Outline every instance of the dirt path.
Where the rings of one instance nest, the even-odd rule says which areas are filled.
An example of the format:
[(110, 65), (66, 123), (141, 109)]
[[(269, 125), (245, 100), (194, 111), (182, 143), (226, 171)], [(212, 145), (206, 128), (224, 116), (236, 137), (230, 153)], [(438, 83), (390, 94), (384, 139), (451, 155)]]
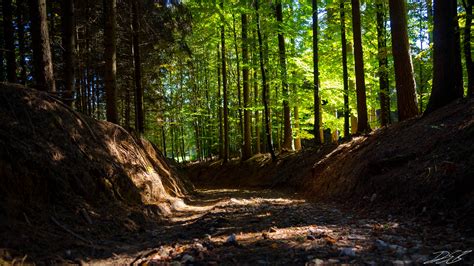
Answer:
[[(145, 263), (149, 265), (160, 265), (164, 263), (178, 264), (208, 265), (223, 264), (272, 265), (277, 264), (288, 265), (356, 263), (401, 265), (420, 264), (436, 257), (433, 252), (456, 252), (453, 257), (461, 255), (463, 251), (469, 254), (462, 255), (459, 262), (472, 264), (474, 255), (468, 251), (474, 247), (473, 239), (465, 236), (450, 226), (437, 227), (426, 227), (409, 220), (399, 221), (388, 216), (373, 219), (354, 214), (347, 211), (343, 212), (333, 206), (311, 203), (273, 191), (222, 190), (200, 190), (201, 198), (184, 206), (180, 206), (182, 210), (165, 225), (135, 236), (124, 236), (120, 246), (116, 246), (116, 251), (111, 258), (103, 260), (85, 260), (89, 263)], [(381, 212), (373, 215), (379, 217)]]

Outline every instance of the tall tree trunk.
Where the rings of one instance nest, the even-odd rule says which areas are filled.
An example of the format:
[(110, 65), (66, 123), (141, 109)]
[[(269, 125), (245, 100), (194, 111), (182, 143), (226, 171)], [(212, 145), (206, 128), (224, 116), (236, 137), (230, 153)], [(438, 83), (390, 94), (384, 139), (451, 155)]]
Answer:
[(139, 36), (140, 30), (139, 17), (138, 19), (139, 14), (138, 1), (136, 0), (130, 0), (132, 7), (132, 33), (133, 45), (134, 67), (135, 95), (135, 126), (138, 133), (143, 134), (144, 132), (144, 123), (143, 100), (143, 90), (141, 80), (141, 63), (139, 43)]
[(105, 49), (104, 51), (105, 67), (104, 84), (106, 100), (106, 115), (107, 121), (114, 123), (118, 123), (117, 100), (116, 68), (116, 57), (117, 53), (116, 51), (117, 47), (116, 40), (116, 8), (117, 0), (104, 0), (105, 29), (104, 32), (104, 45)]
[(26, 51), (25, 44), (25, 15), (26, 9), (25, 5), (24, 0), (17, 0), (17, 26), (18, 40), (19, 60), (20, 76), (19, 82), (26, 85), (27, 78), (26, 55), (25, 56)]
[(4, 34), (5, 48), (5, 52), (7, 71), (7, 81), (9, 82), (16, 83), (17, 81), (16, 68), (17, 70), (16, 63), (15, 48), (14, 39), (13, 16), (13, 9), (11, 0), (3, 0), (3, 18)]
[(254, 29), (252, 38), (254, 41), (252, 42), (253, 46), (252, 48), (253, 72), (253, 82), (254, 94), (255, 122), (255, 153), (257, 154), (261, 153), (261, 142), (260, 119), (259, 115), (260, 113), (258, 109), (259, 106), (258, 101), (259, 98), (258, 87), (257, 73), (258, 69), (257, 64), (256, 53), (253, 52), (254, 51), (256, 50), (256, 46), (255, 42), (256, 38), (256, 32)]
[(417, 115), (418, 113), (416, 98), (415, 82), (413, 72), (413, 67), (411, 59), (409, 46), (407, 24), (407, 16), (405, 0), (389, 0), (392, 38), (392, 51), (394, 59), (395, 77), (397, 88), (397, 102), (399, 121), (402, 121)]
[(463, 97), (462, 75), (460, 55), (459, 36), (456, 32), (458, 28), (457, 17), (457, 1), (434, 0), (434, 29), (433, 36), (434, 40), (433, 63), (433, 86), (431, 96), (429, 100), (425, 114), (429, 113), (449, 103), (458, 98)]
[(31, 29), (33, 54), (34, 72), (36, 87), (40, 90), (54, 92), (56, 92), (56, 87), (53, 72), (53, 68), (51, 51), (46, 10), (46, 0), (29, 0), (30, 10)]
[(433, 23), (433, 0), (426, 0), (427, 11), (428, 27), (429, 32), (428, 36), (429, 38), (429, 42), (430, 44), (433, 43), (433, 31), (431, 27), (432, 27)]
[[(222, 72), (223, 98), (223, 108), (224, 136), (224, 152), (223, 163), (227, 163), (229, 156), (229, 134), (228, 111), (228, 104), (227, 81), (226, 58), (225, 34), (224, 20), (222, 21), (221, 30), (221, 50)], [(224, 0), (221, 0), (220, 4), (221, 10), (224, 10)]]
[(354, 47), (355, 70), (356, 78), (356, 83), (357, 105), (358, 120), (357, 133), (363, 133), (370, 132), (370, 128), (368, 122), (367, 114), (366, 93), (365, 80), (362, 45), (361, 30), (360, 8), (360, 4), (359, 0), (351, 0), (352, 6), (352, 16)]
[(321, 118), (320, 110), (319, 87), (319, 68), (318, 63), (319, 59), (318, 50), (318, 11), (317, 0), (312, 0), (312, 29), (313, 35), (312, 39), (313, 43), (313, 79), (314, 101), (314, 136), (316, 144), (321, 144), (321, 136), (320, 131), (322, 123)]
[(280, 65), (280, 71), (282, 82), (283, 106), (283, 112), (284, 134), (283, 139), (282, 150), (292, 150), (292, 140), (293, 142), (291, 123), (291, 118), (289, 102), (289, 88), (287, 74), (286, 58), (286, 54), (285, 41), (283, 31), (283, 21), (282, 6), (281, 0), (277, 2), (276, 9), (276, 18), (279, 25), (278, 36), (279, 57)]
[(63, 54), (64, 70), (64, 81), (65, 85), (63, 99), (68, 106), (72, 107), (73, 103), (74, 74), (74, 49), (75, 45), (74, 34), (74, 0), (62, 0), (61, 3), (62, 4), (61, 8), (62, 16), (61, 20), (62, 30), (62, 45), (64, 50)]
[(223, 120), (222, 122), (223, 116), (222, 102), (221, 89), (221, 62), (220, 47), (218, 43), (217, 45), (217, 72), (218, 86), (217, 90), (218, 108), (218, 112), (219, 134), (219, 145), (218, 149), (219, 153), (219, 158), (222, 159), (224, 158), (223, 139), (224, 139), (223, 124)]
[(345, 10), (344, 1), (346, 0), (341, 0), (340, 5), (341, 39), (342, 58), (343, 74), (343, 80), (344, 96), (343, 94), (344, 102), (344, 137), (346, 140), (350, 138), (349, 121), (350, 123), (349, 96), (348, 70), (347, 61), (347, 44), (346, 35), (345, 14)]
[(243, 94), (244, 116), (244, 141), (242, 155), (242, 161), (250, 158), (252, 152), (251, 149), (251, 120), (249, 106), (250, 99), (249, 82), (249, 60), (248, 41), (247, 26), (248, 28), (247, 15), (244, 13), (241, 14), (242, 32), (242, 50), (243, 68), (242, 72), (243, 80)]
[(380, 99), (381, 117), (380, 115), (381, 126), (387, 126), (390, 122), (390, 103), (388, 67), (387, 51), (386, 40), (386, 17), (384, 1), (380, 0), (377, 0), (377, 21), (378, 57), (379, 71), (378, 69), (379, 79)]
[(236, 58), (237, 74), (237, 87), (238, 105), (239, 125), (241, 140), (243, 141), (238, 142), (240, 147), (241, 144), (243, 146), (244, 127), (243, 123), (242, 108), (241, 84), (240, 81), (240, 64), (238, 48), (237, 40), (235, 16), (232, 13), (233, 23), (233, 28), (234, 46)]
[(472, 10), (473, 0), (463, 0), (463, 5), (466, 11), (466, 21), (464, 29), (464, 39), (463, 46), (466, 64), (467, 73), (468, 77), (468, 86), (467, 97), (474, 97), (474, 63), (472, 59), (471, 48), (471, 36), (472, 14)]
[(255, 5), (257, 24), (257, 31), (259, 47), (260, 63), (261, 72), (262, 80), (262, 95), (264, 106), (265, 130), (266, 137), (267, 147), (271, 155), (272, 160), (276, 162), (276, 157), (273, 146), (272, 137), (272, 133), (270, 117), (269, 100), (268, 92), (269, 90), (266, 78), (266, 70), (265, 66), (264, 61), (262, 38), (260, 21), (259, 6), (259, 0), (255, 0)]

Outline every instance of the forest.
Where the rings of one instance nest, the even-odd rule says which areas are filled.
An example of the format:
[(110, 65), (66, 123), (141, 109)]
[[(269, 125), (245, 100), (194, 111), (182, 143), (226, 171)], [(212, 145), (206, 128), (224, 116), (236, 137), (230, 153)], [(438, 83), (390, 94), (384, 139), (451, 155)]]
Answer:
[(474, 77), (472, 53), (472, 0), (57, 0), (0, 0), (0, 234), (0, 265), (30, 264), (245, 265), (337, 265), (341, 264), (402, 265), (474, 263), (474, 178)]

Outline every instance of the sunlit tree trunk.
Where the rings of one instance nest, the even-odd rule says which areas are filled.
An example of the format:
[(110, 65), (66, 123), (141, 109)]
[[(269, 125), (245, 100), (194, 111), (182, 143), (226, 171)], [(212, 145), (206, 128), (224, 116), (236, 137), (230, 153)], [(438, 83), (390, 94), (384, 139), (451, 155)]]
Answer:
[(47, 91), (56, 92), (56, 87), (53, 72), (53, 68), (50, 43), (48, 28), (46, 9), (46, 0), (29, 0), (30, 10), (31, 29), (33, 53), (34, 75), (37, 89)]
[(116, 47), (117, 49), (116, 40), (116, 0), (104, 0), (104, 12), (105, 20), (104, 41), (105, 51), (104, 49), (105, 69), (104, 82), (106, 101), (106, 113), (107, 121), (114, 123), (118, 123), (117, 100), (116, 67)]
[(259, 7), (259, 1), (257, 0), (255, 2), (255, 6), (257, 21), (257, 31), (259, 47), (260, 63), (261, 72), (262, 80), (262, 95), (264, 106), (265, 133), (266, 136), (267, 148), (271, 155), (272, 160), (276, 162), (276, 157), (273, 146), (272, 137), (272, 133), (270, 117), (269, 100), (268, 92), (269, 90), (266, 78), (266, 68), (264, 62), (263, 48), (262, 39), (260, 20)]
[(386, 40), (386, 12), (385, 14), (386, 7), (383, 0), (377, 0), (377, 18), (378, 60), (379, 68), (378, 72), (379, 76), (380, 102), (381, 113), (380, 116), (381, 126), (387, 126), (390, 122), (390, 103), (388, 67), (387, 51)]
[(342, 58), (343, 76), (343, 85), (344, 91), (343, 89), (344, 96), (343, 94), (344, 104), (344, 139), (350, 139), (349, 121), (350, 123), (349, 96), (348, 70), (347, 61), (347, 43), (346, 36), (345, 13), (345, 8), (344, 1), (346, 0), (341, 0), (340, 5), (341, 39)]
[(320, 109), (319, 86), (319, 58), (318, 51), (319, 53), (318, 46), (318, 9), (317, 0), (312, 0), (312, 29), (313, 35), (312, 39), (313, 47), (313, 80), (314, 102), (314, 107), (313, 105), (314, 111), (314, 140), (316, 144), (321, 144), (321, 136), (320, 131), (322, 123), (321, 119)]
[[(239, 53), (237, 37), (235, 16), (236, 15), (232, 14), (233, 22), (233, 30), (234, 44), (234, 48), (236, 59), (236, 64), (237, 70), (236, 68), (237, 78), (237, 90), (238, 104), (239, 126), (240, 132), (239, 130), (240, 136), (240, 137), (242, 141), (238, 141), (239, 145), (239, 146), (244, 145), (243, 143), (244, 129), (242, 111), (242, 102), (240, 76), (240, 66)], [(243, 147), (238, 147), (241, 148)]]
[(462, 74), (461, 68), (460, 49), (457, 18), (457, 1), (434, 0), (434, 27), (433, 38), (434, 42), (433, 61), (433, 86), (431, 96), (429, 100), (425, 114), (429, 113), (449, 103), (458, 98), (463, 97)]
[(218, 148), (219, 154), (219, 158), (222, 159), (224, 158), (223, 139), (224, 138), (223, 133), (222, 113), (223, 113), (222, 107), (221, 88), (221, 62), (220, 47), (218, 43), (217, 46), (217, 72), (218, 86), (217, 91), (218, 111), (219, 135)]
[[(222, 76), (223, 98), (223, 112), (224, 134), (224, 146), (223, 163), (227, 163), (229, 156), (229, 133), (228, 110), (228, 104), (227, 81), (226, 58), (225, 34), (224, 20), (222, 21), (221, 30), (221, 46)], [(222, 0), (220, 3), (221, 10), (224, 10), (224, 1)]]
[(413, 67), (409, 47), (407, 23), (407, 16), (405, 0), (389, 0), (392, 38), (392, 51), (394, 59), (395, 75), (397, 90), (397, 102), (399, 121), (402, 121), (417, 115), (418, 113), (416, 98), (415, 82), (413, 72)]
[(278, 37), (279, 56), (280, 66), (280, 71), (282, 82), (283, 106), (283, 118), (284, 130), (283, 139), (282, 150), (292, 150), (292, 142), (293, 138), (292, 135), (291, 120), (291, 116), (289, 102), (289, 89), (287, 73), (286, 59), (286, 55), (285, 40), (283, 32), (283, 21), (282, 6), (281, 1), (278, 1), (276, 5), (276, 19), (279, 24)]
[(243, 94), (244, 116), (244, 142), (242, 154), (242, 161), (250, 158), (252, 152), (251, 149), (251, 123), (250, 110), (247, 109), (250, 107), (249, 101), (250, 103), (249, 78), (249, 60), (248, 41), (247, 26), (248, 28), (247, 15), (244, 13), (241, 14), (242, 32), (242, 50), (243, 68), (242, 72), (243, 80)]

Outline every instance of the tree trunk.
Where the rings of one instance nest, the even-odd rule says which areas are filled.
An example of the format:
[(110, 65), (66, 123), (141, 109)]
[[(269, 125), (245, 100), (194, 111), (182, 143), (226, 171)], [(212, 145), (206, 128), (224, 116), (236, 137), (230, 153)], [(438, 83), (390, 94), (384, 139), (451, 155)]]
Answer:
[(458, 28), (457, 17), (457, 5), (456, 1), (434, 0), (434, 28), (433, 37), (434, 41), (433, 60), (433, 86), (431, 96), (429, 100), (425, 114), (427, 114), (463, 96), (462, 76), (460, 55), (459, 36), (456, 32)]
[(7, 81), (13, 83), (17, 83), (16, 66), (16, 62), (14, 38), (13, 17), (13, 9), (11, 0), (3, 0), (3, 18), (4, 34), (5, 48), (5, 52), (7, 71)]
[(463, 0), (463, 5), (466, 11), (466, 21), (464, 29), (464, 39), (463, 46), (466, 63), (467, 74), (468, 78), (468, 86), (467, 97), (474, 97), (474, 63), (472, 59), (471, 48), (471, 36), (472, 14), (472, 10), (473, 0)]
[(250, 110), (248, 109), (250, 106), (249, 101), (250, 103), (249, 94), (250, 96), (249, 85), (249, 60), (248, 41), (247, 26), (248, 28), (247, 15), (243, 13), (241, 14), (242, 32), (242, 50), (243, 68), (242, 72), (243, 80), (243, 94), (244, 116), (244, 142), (242, 156), (242, 161), (250, 158), (252, 152), (251, 149), (251, 123)]
[[(261, 153), (261, 142), (260, 119), (259, 115), (260, 113), (258, 109), (259, 105), (258, 102), (259, 95), (258, 91), (257, 68), (257, 64), (256, 53), (252, 52), (253, 67), (253, 80), (254, 96), (255, 120), (255, 153), (257, 154)], [(256, 33), (257, 32), (253, 31), (253, 40), (256, 40)], [(252, 51), (254, 51), (256, 50), (256, 46), (254, 41), (253, 44)]]
[(397, 88), (397, 102), (399, 121), (402, 121), (417, 115), (418, 113), (416, 98), (415, 83), (413, 72), (413, 67), (411, 59), (409, 46), (407, 24), (407, 16), (405, 0), (389, 0), (392, 38), (392, 51), (394, 59), (395, 77)]
[(139, 17), (138, 19), (139, 14), (138, 1), (136, 0), (130, 0), (132, 5), (132, 33), (133, 45), (134, 69), (135, 93), (135, 126), (138, 133), (143, 134), (144, 132), (144, 123), (143, 100), (143, 90), (141, 80), (141, 63), (139, 43), (139, 34), (140, 30)]
[(314, 140), (316, 144), (321, 144), (321, 138), (320, 129), (322, 124), (320, 110), (319, 87), (319, 68), (318, 63), (319, 59), (318, 50), (318, 11), (317, 0), (312, 0), (312, 26), (313, 38), (312, 36), (313, 44), (313, 79), (314, 101), (314, 130), (313, 128), (314, 134)]
[(118, 123), (117, 100), (116, 69), (116, 50), (117, 46), (116, 41), (116, 0), (104, 0), (105, 29), (104, 32), (104, 45), (105, 49), (104, 51), (105, 67), (104, 84), (106, 100), (106, 113), (107, 121), (114, 123)]
[(61, 20), (62, 30), (62, 45), (64, 50), (63, 55), (63, 60), (64, 64), (63, 68), (64, 72), (64, 81), (65, 85), (63, 99), (68, 106), (72, 107), (73, 103), (74, 72), (74, 49), (75, 45), (74, 34), (74, 0), (61, 0), (62, 7), (61, 5), (62, 16)]
[(235, 25), (236, 23), (234, 14), (232, 14), (233, 22), (233, 28), (234, 46), (236, 59), (236, 63), (237, 69), (236, 68), (237, 76), (237, 87), (238, 105), (239, 125), (241, 139), (238, 143), (243, 146), (244, 127), (243, 123), (242, 108), (241, 84), (240, 81), (240, 64), (238, 48), (237, 39), (236, 29)]
[(257, 31), (259, 47), (260, 63), (261, 72), (262, 80), (262, 95), (264, 106), (265, 130), (266, 137), (267, 147), (271, 155), (272, 160), (276, 162), (276, 157), (273, 146), (272, 139), (272, 131), (271, 126), (269, 105), (268, 86), (266, 78), (266, 70), (264, 62), (263, 48), (262, 39), (259, 10), (259, 4), (258, 0), (256, 0), (255, 5), (257, 24)]
[(282, 6), (281, 1), (278, 1), (276, 7), (276, 18), (279, 25), (278, 36), (279, 57), (280, 65), (280, 71), (282, 82), (283, 106), (283, 114), (284, 132), (283, 139), (282, 150), (292, 150), (292, 140), (293, 142), (291, 123), (291, 118), (289, 102), (289, 88), (287, 74), (286, 58), (286, 54), (285, 41), (283, 31), (283, 21)]
[(219, 153), (219, 158), (222, 159), (224, 158), (223, 141), (224, 137), (223, 134), (223, 123), (222, 121), (223, 115), (222, 116), (223, 111), (222, 107), (221, 88), (221, 72), (220, 61), (221, 63), (220, 47), (218, 43), (217, 45), (217, 72), (218, 86), (217, 90), (218, 108), (218, 113), (219, 133), (219, 145), (218, 149)]
[(354, 48), (355, 69), (356, 79), (357, 109), (358, 116), (357, 133), (365, 133), (370, 132), (370, 128), (368, 122), (367, 113), (366, 94), (364, 70), (363, 55), (362, 46), (361, 29), (360, 8), (360, 4), (359, 0), (351, 0), (352, 6), (352, 16)]
[(32, 40), (34, 71), (36, 86), (39, 90), (54, 92), (56, 92), (56, 87), (53, 72), (53, 68), (51, 51), (48, 28), (46, 9), (46, 0), (29, 0), (30, 8), (31, 32)]
[(340, 4), (341, 30), (341, 40), (342, 58), (343, 74), (343, 78), (344, 96), (343, 94), (344, 102), (344, 137), (346, 140), (350, 139), (350, 134), (349, 125), (350, 121), (349, 98), (349, 88), (348, 77), (347, 54), (347, 44), (346, 35), (345, 14), (345, 10), (344, 1), (346, 0), (341, 0)]
[(386, 17), (384, 1), (378, 0), (376, 6), (377, 4), (377, 28), (378, 60), (379, 68), (378, 72), (379, 76), (380, 102), (381, 114), (380, 116), (381, 126), (387, 126), (390, 122), (390, 103), (388, 67), (387, 51), (386, 40)]
[[(228, 105), (227, 82), (226, 58), (225, 34), (224, 20), (222, 21), (221, 30), (221, 50), (222, 72), (223, 98), (223, 108), (224, 136), (224, 150), (223, 163), (227, 163), (229, 156), (229, 134), (228, 111)], [(221, 9), (224, 10), (224, 0), (221, 0), (220, 5)]]
[(26, 84), (27, 80), (27, 76), (26, 57), (25, 52), (26, 54), (25, 41), (25, 14), (26, 10), (24, 1), (22, 0), (17, 0), (17, 27), (18, 39), (19, 61), (20, 74), (19, 77), (20, 77), (19, 82), (23, 84)]

